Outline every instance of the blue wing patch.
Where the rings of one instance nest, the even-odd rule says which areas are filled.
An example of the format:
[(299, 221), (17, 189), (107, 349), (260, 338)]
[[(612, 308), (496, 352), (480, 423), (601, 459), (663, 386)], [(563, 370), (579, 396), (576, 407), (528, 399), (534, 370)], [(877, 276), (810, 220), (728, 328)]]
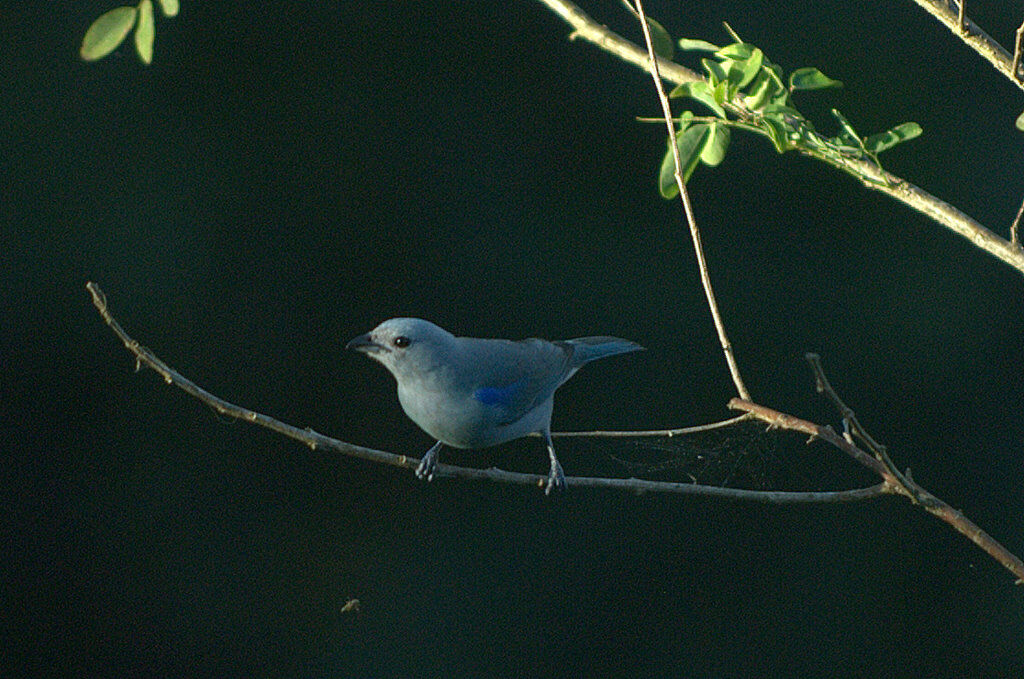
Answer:
[(519, 394), (523, 387), (523, 381), (519, 381), (502, 387), (481, 387), (474, 391), (473, 397), (480, 402), (486, 405), (492, 406), (509, 407)]

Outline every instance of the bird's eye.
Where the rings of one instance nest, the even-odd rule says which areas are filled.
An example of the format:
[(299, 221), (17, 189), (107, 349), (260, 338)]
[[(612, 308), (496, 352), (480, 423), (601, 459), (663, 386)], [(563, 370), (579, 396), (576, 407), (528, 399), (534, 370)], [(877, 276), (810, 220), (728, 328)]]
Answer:
[(392, 344), (397, 348), (405, 348), (410, 345), (411, 341), (408, 337), (404, 336), (399, 336), (392, 339)]

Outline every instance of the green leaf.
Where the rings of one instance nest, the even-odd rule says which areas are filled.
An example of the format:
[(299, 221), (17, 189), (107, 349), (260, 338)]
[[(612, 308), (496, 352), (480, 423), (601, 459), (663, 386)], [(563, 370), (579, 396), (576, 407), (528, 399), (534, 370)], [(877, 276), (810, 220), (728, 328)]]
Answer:
[(94, 21), (86, 31), (80, 50), (80, 55), (83, 60), (90, 61), (98, 60), (110, 53), (119, 46), (133, 26), (136, 18), (136, 7), (122, 6), (111, 10), (103, 14)]
[(724, 59), (731, 59), (737, 61), (744, 61), (750, 58), (753, 52), (757, 48), (749, 44), (743, 43), (733, 43), (717, 51), (714, 56)]
[(851, 123), (836, 109), (831, 109), (832, 114), (837, 120), (839, 122), (842, 129), (842, 135), (840, 136), (847, 138), (852, 143), (858, 145), (862, 144), (862, 141), (860, 137), (854, 129)]
[(778, 153), (784, 153), (789, 147), (787, 139), (789, 132), (789, 126), (777, 119), (766, 117), (761, 120), (760, 124), (767, 134)]
[(790, 93), (784, 88), (777, 88), (772, 93), (769, 99), (770, 104), (783, 105), (788, 105), (791, 101)]
[(703, 51), (716, 52), (721, 48), (709, 42), (702, 40), (681, 38), (678, 42), (680, 49), (687, 51)]
[(760, 49), (754, 48), (751, 55), (743, 64), (743, 76), (738, 84), (740, 88), (745, 87), (753, 81), (761, 71), (763, 60), (763, 54)]
[(792, 119), (799, 121), (805, 120), (804, 116), (796, 109), (782, 104), (769, 104), (763, 108), (762, 113), (765, 115), (771, 115), (781, 120)]
[(709, 136), (701, 153), (700, 160), (706, 165), (714, 167), (720, 164), (724, 158), (730, 142), (731, 136), (730, 128), (723, 124), (713, 123), (709, 125)]
[(162, 13), (167, 17), (173, 17), (177, 15), (179, 10), (179, 0), (159, 0), (158, 4), (160, 5)]
[(812, 67), (797, 69), (790, 74), (789, 81), (790, 90), (811, 90), (842, 87), (842, 82), (829, 78), (817, 69)]
[(762, 126), (771, 125), (770, 133), (777, 136), (777, 139), (773, 137), (773, 141), (777, 147), (780, 142), (784, 142), (784, 147), (789, 148), (791, 144), (797, 144), (803, 141), (812, 132), (813, 128), (799, 112), (785, 107), (767, 107), (775, 110), (765, 113), (762, 119)]
[(721, 63), (705, 58), (701, 60), (701, 62), (708, 76), (709, 83), (713, 86), (727, 79), (727, 72)]
[(1015, 122), (1015, 127), (1020, 130), (1024, 132), (1024, 111), (1018, 117)]
[(752, 111), (758, 111), (768, 104), (774, 96), (780, 91), (784, 91), (775, 81), (768, 71), (762, 69), (751, 84), (749, 88), (750, 94), (743, 99), (745, 105)]
[(647, 18), (648, 28), (649, 26), (654, 51), (657, 56), (664, 59), (669, 60), (673, 59), (675, 53), (673, 40), (665, 28), (658, 22), (651, 18)]
[(731, 89), (731, 94), (735, 94), (743, 84), (743, 81), (746, 74), (745, 69), (745, 62), (739, 61), (727, 60), (722, 63), (727, 67), (727, 75), (726, 79)]
[(695, 81), (681, 84), (672, 90), (670, 96), (674, 98), (689, 97), (694, 99), (712, 109), (717, 116), (722, 118), (726, 118), (726, 112), (719, 103), (715, 100), (712, 88), (705, 81)]
[(864, 141), (864, 147), (868, 152), (876, 154), (889, 149), (898, 144), (914, 138), (922, 134), (922, 128), (916, 123), (911, 122), (899, 125), (885, 132), (869, 136)]
[[(679, 153), (683, 182), (687, 182), (700, 160), (702, 153), (710, 134), (708, 124), (698, 123), (689, 127), (683, 132), (676, 135), (675, 143)], [(675, 181), (675, 163), (670, 147), (663, 158), (659, 174), (659, 191), (663, 198), (670, 199), (675, 198), (679, 193), (678, 187)]]
[(728, 81), (722, 81), (717, 84), (714, 89), (712, 94), (714, 99), (719, 105), (723, 105), (729, 98), (729, 85)]
[(148, 65), (152, 62), (153, 44), (155, 35), (154, 16), (153, 8), (151, 0), (140, 0), (138, 7), (138, 20), (134, 37), (136, 49), (142, 62)]
[(783, 71), (778, 65), (765, 61), (769, 71), (769, 75), (775, 83), (776, 87), (771, 94), (769, 101), (774, 104), (788, 104), (790, 101), (790, 92), (783, 83), (782, 79)]
[(890, 132), (897, 134), (901, 139), (901, 141), (907, 141), (919, 136), (924, 132), (921, 126), (915, 122), (909, 122), (907, 123), (903, 123), (891, 129)]

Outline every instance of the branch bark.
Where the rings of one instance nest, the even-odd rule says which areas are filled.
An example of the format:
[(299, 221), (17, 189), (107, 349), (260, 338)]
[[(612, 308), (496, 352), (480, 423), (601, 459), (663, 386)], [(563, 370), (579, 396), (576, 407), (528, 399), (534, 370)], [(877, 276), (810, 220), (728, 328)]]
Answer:
[(955, 12), (949, 2), (942, 0), (913, 0), (942, 23), (968, 46), (989, 62), (1001, 73), (1017, 86), (1024, 90), (1024, 77), (1019, 71), (1020, 62), (1018, 54), (1012, 55), (978, 26), (964, 15), (965, 0), (960, 0), (959, 6)]

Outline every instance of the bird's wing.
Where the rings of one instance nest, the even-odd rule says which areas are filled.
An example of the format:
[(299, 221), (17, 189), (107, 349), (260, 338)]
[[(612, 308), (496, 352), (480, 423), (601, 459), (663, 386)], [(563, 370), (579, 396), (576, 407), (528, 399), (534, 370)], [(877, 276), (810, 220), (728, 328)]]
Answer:
[(472, 398), (484, 405), (495, 410), (499, 424), (508, 424), (516, 421), (550, 398), (572, 368), (570, 364), (571, 352), (564, 347), (539, 339), (529, 339), (524, 341), (492, 340), (471, 340), (466, 346), (468, 357), (465, 365), (474, 366), (463, 377), (470, 386)]

